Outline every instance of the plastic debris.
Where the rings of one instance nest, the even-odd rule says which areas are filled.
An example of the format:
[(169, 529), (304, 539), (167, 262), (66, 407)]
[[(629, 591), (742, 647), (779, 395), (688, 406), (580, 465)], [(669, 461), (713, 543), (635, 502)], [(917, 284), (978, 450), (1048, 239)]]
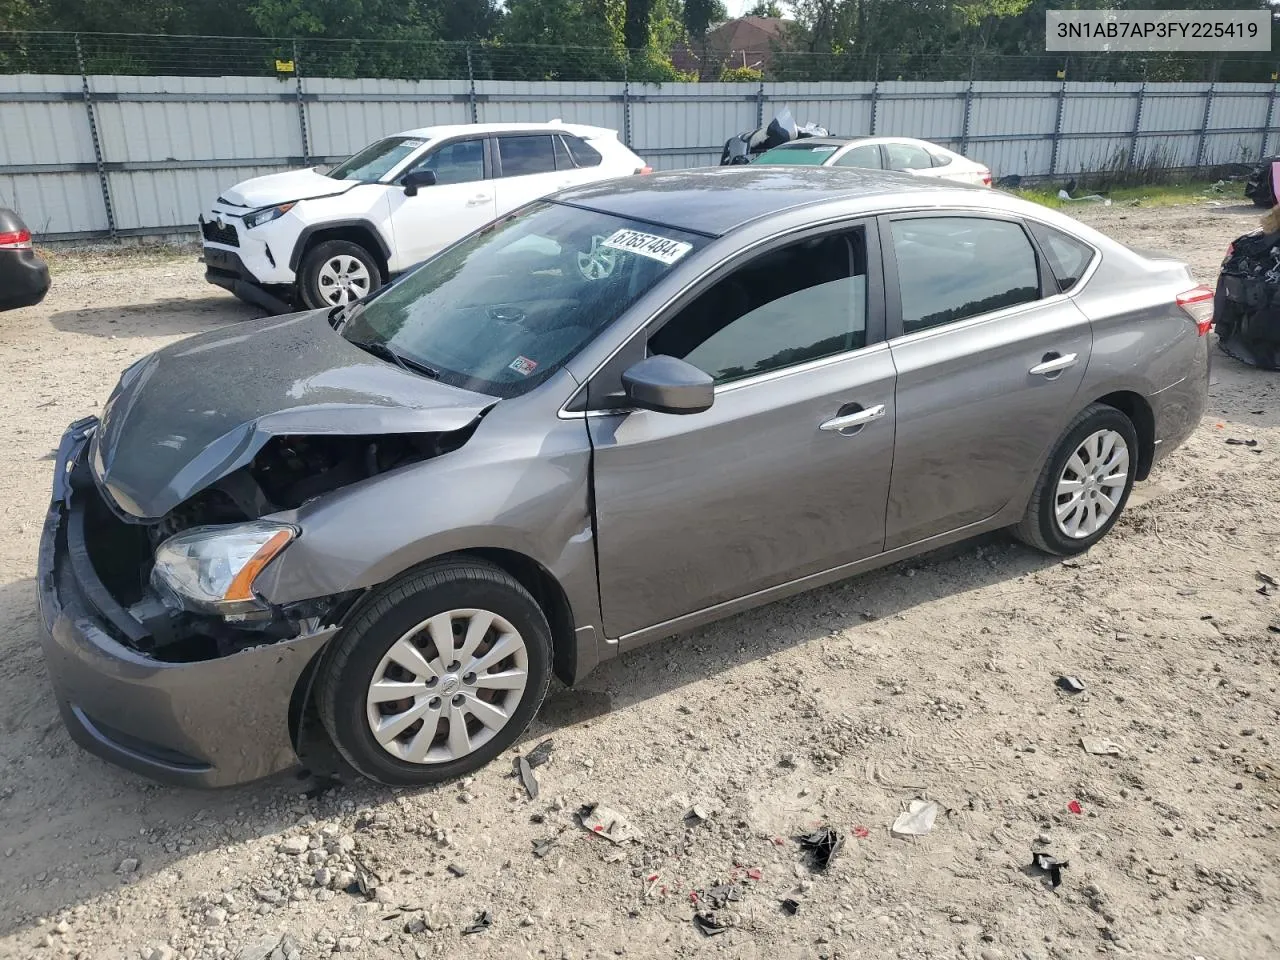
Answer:
[(557, 844), (558, 838), (554, 837), (536, 841), (533, 841), (533, 848), (532, 852), (535, 857), (540, 859), (546, 857)]
[(844, 839), (836, 830), (829, 826), (825, 826), (810, 834), (796, 838), (803, 849), (811, 852), (814, 864), (817, 869), (825, 870), (843, 844)]
[(578, 818), (582, 827), (591, 833), (604, 837), (617, 845), (639, 839), (639, 833), (622, 814), (617, 811), (599, 804), (588, 804), (578, 809)]
[(454, 863), (450, 863), (446, 868), (450, 874), (458, 878), (464, 877), (466, 875), (466, 871), (461, 867)]
[(1036, 871), (1046, 874), (1050, 877), (1052, 887), (1057, 888), (1061, 883), (1061, 870), (1069, 865), (1068, 861), (1062, 861), (1045, 852), (1033, 852), (1031, 866)]
[(1086, 688), (1085, 683), (1077, 677), (1073, 676), (1060, 676), (1056, 682), (1057, 687), (1065, 692), (1073, 694), (1083, 692)]
[(537, 779), (533, 773), (532, 767), (525, 756), (518, 758), (518, 769), (520, 778), (530, 800), (537, 799), (539, 793), (539, 784)]
[(1086, 201), (1093, 202), (1100, 202), (1105, 206), (1111, 206), (1112, 202), (1110, 199), (1097, 194), (1072, 197), (1065, 188), (1058, 191), (1058, 199), (1073, 202), (1082, 202)]
[(694, 914), (693, 921), (696, 928), (706, 936), (713, 936), (721, 934), (728, 930), (730, 925), (714, 913), (701, 911)]
[(1259, 442), (1255, 439), (1240, 439), (1232, 437), (1228, 437), (1225, 441), (1227, 445), (1239, 446), (1256, 447)]
[(549, 762), (553, 748), (553, 739), (546, 739), (540, 743), (526, 754), (524, 758), (528, 763), (531, 768), (536, 768)]
[(936, 802), (916, 799), (910, 802), (907, 809), (896, 818), (891, 828), (891, 833), (896, 836), (921, 836), (930, 832), (940, 809)]
[(694, 804), (684, 813), (683, 818), (689, 825), (694, 825), (709, 820), (710, 814), (702, 805)]
[(1073, 814), (1079, 815), (1083, 812), (1081, 804), (1077, 800), (1073, 800), (1068, 803), (1067, 808)]
[(1257, 578), (1264, 584), (1271, 587), (1280, 587), (1280, 581), (1271, 575), (1262, 571), (1257, 571), (1256, 574)]
[(473, 923), (462, 930), (463, 935), (468, 935), (481, 933), (489, 929), (492, 923), (492, 915), (486, 910), (479, 913)]
[(869, 837), (870, 832), (868, 828), (864, 826), (859, 825), (854, 828), (853, 833), (856, 838), (863, 839)]
[(1109, 739), (1098, 737), (1086, 737), (1080, 739), (1081, 745), (1085, 752), (1094, 755), (1102, 755), (1119, 756), (1123, 754), (1120, 746)]
[(801, 902), (797, 897), (792, 896), (784, 898), (780, 901), (784, 912), (791, 916), (795, 916), (799, 912)]

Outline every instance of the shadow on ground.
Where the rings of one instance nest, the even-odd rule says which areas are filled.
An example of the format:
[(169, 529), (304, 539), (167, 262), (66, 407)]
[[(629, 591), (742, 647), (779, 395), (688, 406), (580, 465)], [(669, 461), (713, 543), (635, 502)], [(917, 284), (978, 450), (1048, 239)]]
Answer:
[[(290, 810), (300, 791), (325, 785), (288, 773), (253, 785), (214, 792), (163, 787), (97, 760), (74, 745), (61, 725), (41, 656), (33, 580), (28, 579), (0, 586), (0, 615), (13, 627), (0, 641), (0, 833), (12, 854), (0, 860), (6, 894), (0, 904), (0, 937), (64, 908), (69, 908), (139, 876), (162, 870), (196, 853), (279, 832), (295, 823), (298, 810)], [(704, 678), (839, 631), (858, 631), (911, 606), (1025, 576), (1056, 562), (993, 535), (785, 600), (759, 611), (747, 612), (604, 664), (578, 688), (554, 690), (525, 739), (530, 740), (645, 701)], [(359, 805), (385, 803), (394, 795), (386, 788), (355, 781), (340, 796)], [(140, 860), (139, 874), (123, 877), (115, 871), (126, 857)], [(780, 613), (788, 626), (777, 629)], [(180, 834), (183, 847), (171, 841)]]
[(212, 295), (203, 299), (171, 298), (132, 305), (93, 307), (56, 313), (50, 317), (50, 323), (61, 332), (100, 337), (173, 336), (198, 333), (223, 325), (265, 316), (267, 312), (226, 295)]

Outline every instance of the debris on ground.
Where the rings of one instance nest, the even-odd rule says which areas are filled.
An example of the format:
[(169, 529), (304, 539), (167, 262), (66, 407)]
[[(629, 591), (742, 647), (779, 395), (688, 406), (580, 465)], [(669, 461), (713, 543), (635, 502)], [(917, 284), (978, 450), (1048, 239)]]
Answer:
[(869, 837), (870, 833), (869, 829), (863, 825), (854, 826), (853, 835), (859, 839), (865, 839)]
[(1072, 694), (1083, 692), (1086, 688), (1085, 683), (1077, 677), (1064, 675), (1059, 677), (1056, 682), (1057, 687), (1065, 692)]
[(1118, 744), (1106, 738), (1085, 736), (1080, 738), (1080, 743), (1085, 752), (1094, 755), (1103, 755), (1118, 756), (1122, 755), (1122, 749)]
[(1079, 815), (1083, 812), (1081, 804), (1077, 800), (1073, 800), (1068, 803), (1067, 808), (1073, 814)]
[(814, 865), (816, 869), (825, 870), (842, 846), (845, 839), (835, 829), (829, 826), (824, 826), (809, 834), (797, 838), (802, 849), (811, 852)]
[(451, 863), (446, 867), (447, 871), (455, 877), (460, 878), (466, 876), (466, 871), (460, 866), (455, 863)]
[(532, 853), (534, 857), (540, 859), (546, 857), (556, 845), (558, 841), (558, 837), (552, 837), (534, 842)]
[(922, 836), (930, 832), (933, 826), (940, 808), (936, 802), (919, 799), (911, 800), (907, 810), (898, 815), (891, 827), (891, 834), (901, 837), (910, 836)]
[(536, 799), (539, 794), (539, 783), (533, 773), (532, 767), (524, 756), (518, 759), (518, 769), (520, 778), (530, 800)]
[(701, 912), (694, 913), (693, 922), (696, 928), (706, 936), (714, 936), (726, 932), (731, 926), (725, 919), (712, 912)]
[(1057, 888), (1061, 883), (1061, 870), (1069, 865), (1068, 861), (1060, 860), (1045, 852), (1033, 852), (1031, 867), (1036, 871), (1048, 875), (1053, 888)]
[(683, 820), (690, 825), (695, 825), (707, 821), (710, 816), (709, 812), (702, 805), (694, 804), (687, 809), (683, 816)]
[(550, 761), (553, 748), (553, 740), (549, 738), (540, 743), (526, 754), (524, 759), (526, 760), (531, 768), (536, 768), (545, 764)]
[(784, 912), (791, 916), (795, 916), (799, 911), (801, 903), (800, 899), (795, 896), (783, 897), (780, 902)]
[(1068, 191), (1061, 188), (1058, 192), (1058, 199), (1073, 202), (1099, 202), (1106, 206), (1110, 206), (1112, 202), (1110, 199), (1098, 194), (1086, 195), (1076, 197), (1072, 197)]
[(1280, 587), (1280, 581), (1271, 575), (1263, 571), (1257, 571), (1256, 574), (1257, 578), (1265, 585), (1272, 587)]
[(492, 923), (492, 917), (489, 911), (485, 910), (478, 913), (472, 924), (462, 929), (464, 935), (478, 934), (488, 930)]
[(731, 902), (742, 901), (742, 888), (735, 884), (721, 884), (707, 889), (694, 891), (693, 899), (708, 906), (711, 910), (722, 910)]
[(604, 837), (617, 845), (639, 839), (639, 833), (620, 812), (599, 804), (588, 804), (580, 808), (577, 812), (578, 819), (582, 827), (591, 833)]

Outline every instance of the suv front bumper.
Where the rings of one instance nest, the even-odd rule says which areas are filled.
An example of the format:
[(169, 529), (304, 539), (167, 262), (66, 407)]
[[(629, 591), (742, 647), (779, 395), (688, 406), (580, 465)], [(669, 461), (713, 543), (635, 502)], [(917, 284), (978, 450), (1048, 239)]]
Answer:
[(57, 456), (52, 499), (40, 543), (37, 582), (44, 654), (60, 712), (73, 739), (87, 750), (111, 762), (163, 782), (192, 787), (220, 787), (251, 781), (294, 767), (298, 762), (289, 721), (290, 704), (307, 666), (335, 631), (330, 629), (199, 662), (165, 662), (146, 655), (118, 639), (137, 634), (142, 625), (115, 601), (94, 571), (84, 543), (83, 512), (88, 470), (76, 470), (98, 421), (90, 418), (72, 424), (62, 439)]

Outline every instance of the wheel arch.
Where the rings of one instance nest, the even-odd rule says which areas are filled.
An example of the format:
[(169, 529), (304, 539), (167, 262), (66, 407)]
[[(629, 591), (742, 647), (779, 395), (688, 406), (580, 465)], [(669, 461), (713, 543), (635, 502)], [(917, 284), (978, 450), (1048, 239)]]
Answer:
[(1149, 476), (1154, 461), (1155, 449), (1155, 423), (1154, 412), (1145, 397), (1133, 391), (1121, 390), (1101, 396), (1094, 402), (1112, 407), (1125, 415), (1133, 424), (1139, 440), (1139, 447), (1135, 477), (1136, 482), (1144, 480)]
[(313, 224), (303, 229), (296, 240), (289, 262), (289, 268), (297, 274), (302, 260), (308, 251), (319, 243), (332, 240), (342, 240), (358, 244), (368, 250), (377, 262), (384, 284), (390, 280), (389, 262), (392, 250), (373, 222), (362, 219), (347, 219)]

